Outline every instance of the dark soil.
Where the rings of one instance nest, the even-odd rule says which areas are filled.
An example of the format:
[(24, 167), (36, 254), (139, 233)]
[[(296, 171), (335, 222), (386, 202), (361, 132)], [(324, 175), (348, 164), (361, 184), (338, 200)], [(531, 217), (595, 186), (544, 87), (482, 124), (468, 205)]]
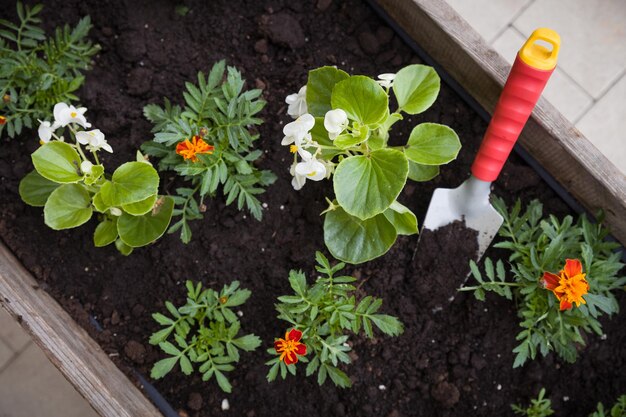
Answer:
[[(282, 125), (286, 122), (284, 98), (305, 83), (308, 68), (333, 64), (352, 73), (375, 75), (420, 61), (365, 4), (355, 0), (184, 1), (191, 11), (185, 16), (177, 15), (174, 1), (53, 0), (46, 3), (43, 18), (48, 29), (90, 13), (96, 27), (90, 34), (103, 48), (80, 94), (91, 122), (106, 134), (116, 153), (104, 159), (109, 170), (132, 158), (142, 142), (151, 139), (150, 125), (142, 116), (142, 106), (168, 97), (179, 103), (184, 81), (194, 81), (198, 70), (207, 71), (214, 61), (225, 58), (243, 71), (250, 87), (261, 87), (268, 102), (258, 146), (266, 151), (261, 167), (272, 169), (280, 179), (260, 198), (268, 204), (261, 223), (225, 204), (222, 195), (208, 202), (204, 221), (193, 222), (194, 241), (184, 246), (174, 234), (125, 258), (112, 247), (98, 249), (91, 244), (95, 221), (81, 228), (57, 233), (44, 226), (42, 210), (24, 205), (18, 195), (18, 182), (32, 167), (29, 155), (38, 145), (35, 131), (0, 146), (0, 236), (38, 280), (103, 347), (127, 374), (134, 367), (147, 376), (153, 363), (164, 356), (146, 340), (158, 327), (149, 314), (164, 310), (164, 300), (184, 301), (184, 281), (191, 278), (217, 288), (236, 278), (254, 294), (243, 308), (242, 328), (258, 334), (268, 348), (285, 330), (272, 306), (277, 296), (288, 292), (287, 271), (300, 267), (313, 276), (314, 251), (323, 248), (321, 213), (332, 190), (330, 182), (308, 183), (300, 193), (292, 190), (288, 169), (289, 151), (280, 145)], [(440, 242), (433, 252), (420, 247), (417, 265), (412, 260), (418, 237), (401, 237), (385, 257), (347, 270), (361, 279), (363, 291), (385, 299), (384, 312), (400, 317), (407, 331), (396, 339), (354, 340), (354, 365), (344, 368), (355, 384), (351, 390), (337, 389), (329, 383), (320, 388), (313, 378), (294, 377), (268, 385), (265, 348), (244, 356), (231, 376), (234, 394), (224, 395), (214, 383), (203, 383), (198, 376), (185, 377), (177, 370), (154, 384), (175, 407), (190, 416), (221, 415), (221, 400), (228, 397), (232, 416), (495, 416), (512, 415), (508, 404), (527, 400), (545, 386), (559, 415), (586, 416), (598, 401), (611, 402), (626, 389), (626, 357), (623, 315), (603, 322), (608, 339), (591, 336), (576, 365), (565, 365), (552, 355), (515, 370), (511, 368), (518, 324), (514, 304), (491, 296), (482, 304), (463, 292), (443, 312), (433, 313), (428, 299), (437, 293), (439, 283), (467, 274), (466, 242), (452, 233), (448, 242)], [(445, 84), (435, 105), (422, 115), (408, 118), (392, 133), (406, 139), (411, 126), (425, 120), (451, 125), (459, 134), (464, 146), (457, 160), (442, 168), (441, 176), (426, 184), (409, 183), (400, 199), (422, 219), (434, 188), (456, 186), (467, 177), (472, 158), (487, 125)], [(562, 216), (569, 210), (532, 169), (512, 155), (493, 191), (507, 200), (540, 198), (549, 211)], [(164, 193), (174, 191), (173, 174), (163, 175)], [(428, 262), (435, 258), (447, 268), (435, 276)], [(95, 316), (105, 329), (100, 333), (89, 323), (89, 315)], [(16, 19), (11, 8), (1, 8), (2, 17)]]

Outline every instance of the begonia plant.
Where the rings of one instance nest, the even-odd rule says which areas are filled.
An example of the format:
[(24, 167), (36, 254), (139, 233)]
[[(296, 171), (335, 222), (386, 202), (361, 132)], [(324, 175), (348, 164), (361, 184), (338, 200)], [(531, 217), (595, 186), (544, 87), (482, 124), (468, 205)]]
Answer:
[[(366, 76), (358, 75), (352, 76), (335, 67), (322, 67), (309, 72), (307, 84), (298, 93), (287, 96), (288, 114), (296, 120), (284, 126), (282, 144), (288, 146), (294, 155), (290, 170), (294, 189), (301, 190), (307, 181), (318, 181), (332, 178), (334, 195), (324, 213), (324, 239), (327, 247), (335, 258), (355, 264), (373, 259), (386, 253), (399, 235), (411, 235), (418, 232), (416, 216), (397, 199), (408, 180), (427, 181), (438, 175), (440, 165), (448, 163), (456, 158), (461, 146), (458, 136), (450, 127), (434, 123), (422, 123), (414, 127), (404, 144), (394, 145), (390, 144), (390, 133), (393, 126), (407, 115), (421, 114), (432, 105), (439, 92), (440, 80), (433, 68), (422, 65), (409, 65), (395, 74), (381, 74), (378, 81)], [(390, 108), (392, 91), (398, 106), (393, 112)]]
[(278, 338), (268, 353), (276, 356), (266, 364), (270, 366), (267, 378), (271, 383), (279, 374), (284, 380), (289, 372), (296, 376), (297, 369), (296, 365), (299, 361), (307, 363), (305, 372), (307, 377), (317, 372), (317, 381), (320, 386), (329, 378), (336, 385), (342, 387), (351, 387), (351, 380), (340, 368), (341, 364), (350, 364), (350, 333), (357, 335), (362, 332), (370, 339), (374, 338), (374, 326), (387, 336), (399, 336), (403, 331), (403, 324), (395, 317), (378, 312), (382, 305), (382, 299), (366, 296), (357, 301), (354, 277), (337, 275), (346, 266), (343, 262), (332, 266), (327, 258), (320, 252), (316, 252), (317, 271), (321, 274), (312, 285), (307, 283), (306, 275), (301, 271), (292, 270), (289, 274), (289, 282), (294, 294), (278, 297), (276, 308), (279, 314), (278, 318), (286, 322), (287, 329), (284, 338)]
[(512, 367), (522, 366), (528, 359), (535, 359), (538, 352), (545, 356), (552, 351), (568, 362), (575, 362), (579, 352), (578, 346), (587, 344), (583, 334), (593, 332), (599, 335), (603, 334), (600, 316), (617, 314), (619, 306), (614, 293), (626, 284), (626, 277), (619, 275), (624, 265), (620, 260), (620, 253), (615, 252), (619, 244), (605, 240), (609, 232), (601, 223), (593, 224), (583, 214), (575, 224), (572, 216), (565, 216), (562, 221), (553, 215), (542, 219), (542, 204), (537, 200), (532, 201), (523, 213), (519, 199), (509, 212), (503, 200), (495, 198), (492, 204), (505, 220), (498, 236), (504, 239), (493, 246), (511, 251), (507, 264), (499, 259), (495, 264), (489, 257), (484, 260), (484, 275), (472, 260), (470, 266), (477, 285), (462, 286), (461, 291), (472, 291), (477, 299), (485, 301), (485, 292), (493, 292), (510, 300), (515, 299), (522, 330), (515, 338), (519, 343), (513, 351), (516, 355)]
[(89, 16), (83, 17), (73, 29), (68, 25), (56, 28), (54, 35), (48, 38), (44, 30), (40, 27), (41, 19), (39, 15), (44, 6), (40, 4), (31, 7), (18, 1), (16, 6), (19, 23), (14, 23), (0, 18), (0, 138), (5, 131), (11, 139), (22, 132), (23, 128), (31, 128), (37, 126), (37, 120), (45, 118), (54, 104), (60, 102), (70, 103), (79, 99), (73, 93), (80, 88), (84, 81), (83, 71), (90, 69), (91, 57), (101, 49), (85, 38), (92, 26)]
[[(137, 157), (137, 161), (127, 162), (118, 167), (111, 175), (105, 173), (105, 168), (97, 154), (102, 151), (114, 152), (101, 130), (93, 128), (84, 115), (87, 109), (58, 102), (53, 109), (54, 121), (41, 121), (38, 130), (41, 145), (31, 156), (35, 170), (26, 175), (20, 182), (19, 192), (23, 202), (36, 207), (43, 207), (45, 224), (55, 230), (75, 228), (88, 222), (95, 213), (99, 220), (93, 238), (95, 246), (100, 247), (115, 243), (116, 248), (124, 255), (130, 254), (134, 248), (148, 245), (161, 237), (169, 225), (174, 204), (172, 198), (158, 195), (159, 175), (140, 153)], [(68, 141), (62, 134), (67, 133), (69, 137)]]
[(202, 218), (205, 210), (204, 198), (215, 196), (221, 184), (227, 205), (236, 202), (239, 211), (246, 207), (257, 220), (261, 220), (263, 207), (257, 196), (265, 191), (264, 187), (271, 185), (277, 179), (271, 171), (258, 169), (255, 163), (262, 154), (262, 150), (253, 150), (253, 144), (260, 137), (253, 128), (263, 122), (257, 115), (267, 104), (260, 97), (260, 89), (244, 90), (245, 82), (237, 68), (225, 66), (225, 61), (220, 61), (213, 66), (207, 77), (201, 71), (198, 75), (198, 84), (186, 83), (186, 91), (182, 93), (185, 100), (184, 108), (172, 104), (166, 98), (164, 108), (151, 103), (144, 108), (144, 116), (154, 124), (154, 140), (142, 144), (142, 150), (148, 155), (159, 158), (158, 170), (172, 170), (182, 177), (188, 185), (176, 189), (174, 216), (181, 216), (170, 228), (170, 234), (180, 230), (181, 240), (186, 243), (190, 242), (192, 233), (188, 221)]

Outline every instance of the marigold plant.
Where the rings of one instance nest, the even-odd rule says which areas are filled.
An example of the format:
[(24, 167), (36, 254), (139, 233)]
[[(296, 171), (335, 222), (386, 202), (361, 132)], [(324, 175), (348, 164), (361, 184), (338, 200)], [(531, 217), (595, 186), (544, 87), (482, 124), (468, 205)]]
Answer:
[(167, 375), (178, 363), (184, 375), (192, 375), (195, 363), (202, 376), (203, 381), (207, 381), (214, 377), (221, 389), (226, 392), (231, 392), (232, 386), (224, 373), (234, 370), (240, 356), (239, 350), (253, 351), (261, 344), (260, 338), (253, 334), (240, 335), (241, 324), (236, 313), (231, 309), (242, 305), (251, 296), (251, 291), (239, 288), (239, 281), (234, 281), (219, 291), (203, 288), (202, 284), (186, 281), (187, 303), (177, 309), (169, 300), (164, 304), (172, 317), (168, 317), (160, 313), (151, 315), (163, 328), (152, 335), (149, 342), (153, 345), (157, 345), (169, 356), (155, 363), (151, 372), (151, 377), (157, 379)]
[(297, 369), (296, 365), (300, 362), (306, 363), (306, 377), (317, 372), (317, 381), (321, 386), (329, 377), (334, 384), (341, 387), (352, 386), (349, 377), (339, 368), (340, 364), (350, 364), (351, 360), (348, 353), (351, 349), (349, 342), (349, 334), (359, 334), (362, 330), (369, 339), (374, 337), (373, 327), (375, 326), (386, 335), (397, 336), (403, 332), (403, 325), (396, 317), (378, 313), (383, 301), (367, 295), (357, 302), (354, 283), (356, 278), (348, 276), (336, 276), (345, 266), (344, 262), (331, 266), (328, 260), (321, 252), (316, 252), (317, 263), (316, 270), (321, 274), (312, 285), (307, 284), (306, 275), (301, 271), (290, 270), (289, 282), (295, 294), (278, 297), (279, 302), (276, 306), (278, 318), (286, 322), (288, 327), (284, 338), (276, 338), (273, 347), (267, 352), (276, 357), (266, 363), (271, 367), (267, 376), (268, 381), (274, 381), (279, 374), (284, 380), (289, 372), (296, 376)]
[(144, 116), (154, 124), (154, 140), (143, 144), (142, 149), (147, 155), (159, 158), (159, 170), (173, 170), (183, 178), (188, 185), (176, 189), (174, 216), (181, 216), (169, 229), (170, 233), (180, 231), (181, 241), (188, 243), (192, 236), (189, 221), (202, 218), (205, 210), (204, 198), (216, 196), (220, 184), (228, 205), (236, 202), (239, 211), (246, 207), (257, 220), (261, 220), (263, 207), (257, 196), (276, 180), (276, 176), (269, 170), (260, 170), (254, 163), (262, 156), (262, 151), (253, 149), (254, 142), (260, 137), (253, 128), (263, 122), (257, 115), (267, 103), (260, 98), (261, 89), (244, 90), (245, 82), (236, 67), (226, 67), (224, 60), (214, 65), (208, 75), (198, 73), (198, 84), (186, 83), (183, 94), (185, 106), (172, 105), (167, 98), (163, 107), (151, 103), (144, 108)]
[(484, 259), (484, 275), (473, 261), (469, 265), (478, 285), (464, 286), (461, 291), (473, 291), (476, 298), (483, 301), (487, 290), (511, 300), (515, 299), (522, 330), (516, 337), (520, 344), (512, 351), (516, 354), (513, 367), (521, 366), (529, 359), (535, 359), (538, 352), (545, 356), (552, 350), (567, 362), (574, 362), (578, 356), (577, 346), (586, 344), (583, 334), (593, 332), (602, 336), (602, 326), (598, 319), (604, 314), (611, 315), (616, 313), (619, 307), (613, 292), (623, 287), (626, 282), (626, 277), (620, 276), (624, 264), (620, 261), (619, 244), (606, 240), (609, 231), (601, 225), (602, 215), (598, 219), (600, 223), (594, 225), (583, 214), (575, 224), (572, 216), (566, 216), (561, 220), (551, 214), (548, 218), (542, 218), (543, 209), (539, 201), (533, 200), (522, 213), (520, 200), (508, 211), (503, 200), (495, 198), (492, 203), (505, 220), (499, 234), (502, 240), (493, 246), (511, 251), (507, 265), (499, 259), (495, 265), (489, 257)]
[(46, 118), (50, 108), (58, 102), (70, 103), (79, 99), (73, 93), (80, 88), (84, 81), (83, 71), (90, 69), (91, 57), (101, 49), (85, 38), (92, 26), (89, 16), (82, 18), (73, 29), (68, 25), (57, 28), (53, 36), (47, 37), (45, 31), (40, 27), (41, 19), (39, 15), (44, 6), (40, 4), (31, 7), (17, 1), (18, 24), (0, 18), (0, 98), (0, 138), (5, 130), (10, 138), (21, 133), (24, 127), (29, 128), (36, 126), (37, 120)]

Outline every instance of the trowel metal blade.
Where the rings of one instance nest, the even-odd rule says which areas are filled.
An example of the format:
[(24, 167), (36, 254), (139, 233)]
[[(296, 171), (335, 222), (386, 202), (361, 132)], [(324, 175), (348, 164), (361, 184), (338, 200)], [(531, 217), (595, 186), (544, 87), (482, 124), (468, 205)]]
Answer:
[(465, 226), (477, 231), (478, 250), (476, 262), (481, 258), (491, 243), (503, 222), (503, 218), (489, 202), (489, 189), (481, 196), (477, 196), (472, 182), (477, 180), (470, 178), (458, 187), (453, 189), (438, 188), (434, 192), (422, 227), (432, 231), (458, 220), (465, 221)]

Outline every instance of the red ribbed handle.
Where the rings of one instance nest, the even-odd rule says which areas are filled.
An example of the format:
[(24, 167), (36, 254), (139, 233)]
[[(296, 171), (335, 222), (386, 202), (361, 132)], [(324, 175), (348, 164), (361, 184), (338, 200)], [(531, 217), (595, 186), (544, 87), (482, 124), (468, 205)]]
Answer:
[(534, 68), (522, 61), (518, 55), (513, 65), (498, 102), (491, 120), (471, 169), (473, 176), (481, 180), (491, 182), (496, 180), (543, 90), (554, 69), (550, 70), (542, 70)]

